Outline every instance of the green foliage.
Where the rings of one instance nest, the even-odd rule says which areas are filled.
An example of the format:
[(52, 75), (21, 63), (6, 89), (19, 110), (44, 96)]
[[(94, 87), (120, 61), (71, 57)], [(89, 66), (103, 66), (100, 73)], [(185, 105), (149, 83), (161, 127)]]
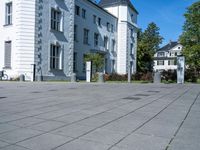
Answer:
[(160, 30), (155, 23), (150, 23), (145, 31), (143, 32), (140, 30), (138, 33), (138, 42), (137, 59), (137, 67), (139, 72), (143, 72), (152, 71), (153, 69), (153, 60), (155, 52), (159, 49), (159, 44), (161, 44), (162, 43), (163, 37), (160, 36), (159, 30)]
[(104, 56), (102, 54), (96, 53), (89, 53), (87, 54), (86, 54), (84, 59), (86, 60), (84, 61), (92, 61), (92, 65), (96, 68), (96, 72), (102, 71), (100, 70), (103, 68), (104, 64)]
[(183, 32), (179, 39), (181, 43), (184, 47), (183, 51), (183, 55), (185, 56), (188, 67), (193, 70), (195, 74), (199, 74), (200, 68), (200, 29), (200, 1), (193, 3), (188, 9), (187, 7), (187, 11), (184, 15), (186, 19), (186, 20), (183, 27)]

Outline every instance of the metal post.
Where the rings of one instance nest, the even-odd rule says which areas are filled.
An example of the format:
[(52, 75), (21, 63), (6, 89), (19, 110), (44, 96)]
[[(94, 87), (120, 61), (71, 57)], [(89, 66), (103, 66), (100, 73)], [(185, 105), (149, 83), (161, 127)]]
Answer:
[(92, 72), (92, 62), (91, 61), (87, 61), (86, 64), (86, 82), (91, 82)]
[(36, 69), (36, 65), (35, 64), (31, 64), (32, 66), (32, 72), (33, 70), (32, 74), (33, 72), (32, 77), (32, 82), (35, 81)]
[(128, 71), (128, 83), (131, 83), (131, 67), (130, 60), (129, 58)]

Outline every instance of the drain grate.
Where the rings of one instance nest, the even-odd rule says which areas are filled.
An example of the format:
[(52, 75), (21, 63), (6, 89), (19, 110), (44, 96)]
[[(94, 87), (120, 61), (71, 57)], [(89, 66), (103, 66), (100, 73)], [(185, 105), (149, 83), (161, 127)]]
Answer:
[(68, 88), (72, 90), (78, 89), (76, 88)]
[(146, 92), (155, 93), (159, 93), (161, 91), (148, 91)]
[(140, 100), (142, 98), (136, 97), (126, 97), (122, 99), (131, 100)]
[(0, 97), (0, 99), (3, 99), (8, 97)]
[(47, 90), (50, 91), (59, 91), (57, 90), (51, 89), (53, 90)]
[(33, 93), (42, 93), (38, 91), (33, 91), (35, 92), (30, 92)]
[(134, 96), (146, 96), (146, 97), (151, 95), (145, 94), (137, 94)]

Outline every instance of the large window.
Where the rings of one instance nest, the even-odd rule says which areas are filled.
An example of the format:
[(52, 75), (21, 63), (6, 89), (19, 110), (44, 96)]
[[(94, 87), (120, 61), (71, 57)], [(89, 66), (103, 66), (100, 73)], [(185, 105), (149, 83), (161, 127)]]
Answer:
[(157, 65), (162, 66), (164, 65), (164, 60), (158, 60), (157, 63)]
[(75, 51), (73, 58), (73, 71), (76, 72), (77, 72), (77, 53)]
[(5, 44), (5, 55), (4, 64), (4, 68), (11, 68), (11, 50), (12, 42), (10, 41), (6, 41)]
[(61, 31), (61, 12), (59, 10), (55, 10), (53, 7), (51, 10), (51, 29), (59, 31)]
[(82, 18), (86, 19), (86, 10), (84, 9), (82, 9)]
[(114, 26), (115, 25), (111, 24), (111, 31), (113, 34), (114, 30)]
[(98, 33), (94, 33), (94, 46), (98, 46), (99, 42), (99, 34)]
[(107, 22), (107, 31), (110, 32), (110, 24), (111, 23)]
[(97, 16), (95, 15), (93, 15), (93, 23), (96, 24)]
[(12, 23), (12, 2), (8, 3), (6, 3), (6, 8), (5, 21), (6, 26), (7, 25), (11, 25)]
[(176, 62), (176, 60), (169, 60), (168, 63), (168, 65), (177, 65)]
[(78, 31), (77, 25), (74, 25), (74, 41), (78, 42), (76, 41), (78, 41), (77, 34), (77, 29)]
[(61, 51), (61, 47), (58, 45), (51, 44), (50, 49), (50, 69), (54, 69), (59, 70), (57, 69), (62, 69), (62, 60)]
[(75, 14), (79, 16), (80, 16), (80, 7), (76, 5), (75, 8)]
[(101, 18), (98, 18), (98, 24), (101, 28)]
[(134, 54), (133, 49), (133, 43), (131, 43), (130, 46), (130, 55), (133, 55)]
[(157, 55), (157, 57), (164, 57), (165, 55), (165, 53), (163, 52), (158, 52)]
[(114, 39), (112, 41), (112, 52), (116, 51), (115, 50), (115, 45), (116, 43)]
[(84, 29), (84, 32), (83, 43), (88, 45), (89, 43), (89, 30), (88, 29)]
[(117, 72), (115, 71), (115, 67), (116, 63), (115, 60), (112, 60), (112, 73), (113, 73)]
[(109, 48), (108, 37), (106, 35), (104, 38), (104, 46), (105, 50), (108, 50)]

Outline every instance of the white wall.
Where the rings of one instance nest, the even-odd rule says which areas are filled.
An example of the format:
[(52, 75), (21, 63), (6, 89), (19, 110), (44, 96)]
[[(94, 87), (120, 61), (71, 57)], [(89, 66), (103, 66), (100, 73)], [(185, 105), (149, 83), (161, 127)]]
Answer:
[[(5, 69), (6, 73), (10, 77), (14, 77), (18, 76), (23, 73), (24, 74), (25, 74), (27, 79), (30, 79), (31, 73), (31, 66), (34, 62), (34, 44), (35, 32), (34, 34), (35, 28), (35, 0), (28, 0), (30, 1), (22, 0), (1, 0), (0, 3), (0, 8), (2, 19), (0, 19), (0, 34), (1, 32), (0, 41), (0, 68), (1, 70), (4, 66), (4, 42), (7, 41), (12, 41), (11, 58), (11, 69)], [(5, 4), (8, 2), (12, 2), (13, 9), (12, 18), (12, 25), (4, 26), (5, 22)]]
[[(112, 14), (118, 18), (118, 39), (117, 64), (117, 73), (121, 74), (125, 74), (128, 73), (128, 66), (130, 62), (127, 61), (132, 61), (133, 63), (132, 69), (132, 73), (136, 72), (136, 68), (137, 44), (137, 29), (138, 31), (137, 22), (137, 13), (129, 7), (128, 7), (124, 5), (120, 5), (118, 6), (114, 6), (106, 7), (105, 9)], [(134, 47), (133, 48), (134, 56), (130, 58), (130, 55), (128, 55), (130, 52), (130, 44), (132, 43)], [(131, 34), (131, 29), (134, 31), (133, 36)]]
[[(84, 61), (83, 59), (83, 55), (89, 52), (92, 52), (92, 50), (96, 50), (99, 52), (106, 53), (105, 58), (107, 58), (108, 62), (108, 73), (111, 73), (112, 69), (111, 68), (111, 64), (112, 60), (116, 60), (117, 42), (117, 18), (113, 16), (107, 12), (103, 10), (91, 3), (86, 0), (76, 0), (74, 5), (78, 5), (80, 8), (80, 16), (75, 15), (75, 23), (77, 26), (77, 41), (75, 41), (75, 51), (77, 54), (78, 59), (77, 62), (77, 72), (76, 72), (78, 76), (83, 77), (85, 76), (85, 72), (83, 70), (83, 65)], [(89, 45), (83, 44), (83, 32), (84, 28), (89, 29)], [(107, 51), (105, 50), (104, 45), (104, 36), (107, 36), (109, 40), (109, 50)], [(99, 46), (94, 46), (94, 33), (99, 33)], [(114, 32), (108, 31), (107, 30), (107, 22), (108, 22), (114, 26)], [(116, 41), (115, 49), (115, 53), (111, 52), (112, 44), (111, 46), (112, 40)], [(82, 8), (86, 10), (86, 19), (82, 18)], [(96, 25), (93, 21), (93, 15), (97, 16)], [(101, 28), (98, 24), (98, 20), (99, 16), (101, 19)]]

